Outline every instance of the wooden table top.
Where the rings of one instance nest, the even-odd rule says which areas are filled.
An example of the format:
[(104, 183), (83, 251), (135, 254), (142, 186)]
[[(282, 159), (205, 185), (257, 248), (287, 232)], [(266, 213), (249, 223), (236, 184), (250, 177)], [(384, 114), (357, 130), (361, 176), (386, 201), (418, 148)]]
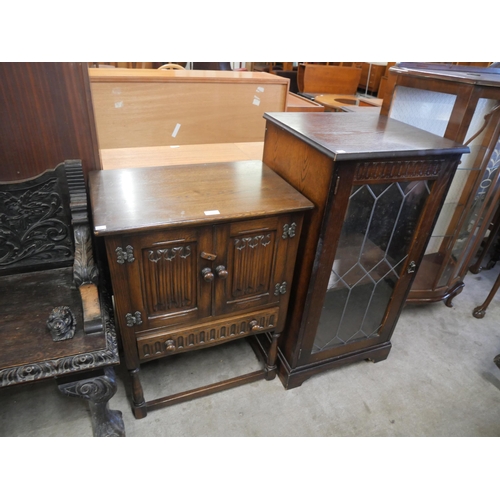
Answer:
[(102, 169), (109, 170), (124, 168), (130, 168), (192, 164), (252, 160), (262, 160), (263, 154), (263, 142), (247, 142), (243, 143), (201, 144), (190, 145), (145, 147), (105, 149), (100, 150), (101, 155)]
[(250, 218), (311, 209), (315, 206), (261, 161), (242, 161), (236, 162), (158, 167), (91, 171), (89, 177), (89, 188), (95, 235), (104, 235), (174, 227), (181, 225), (196, 225)]

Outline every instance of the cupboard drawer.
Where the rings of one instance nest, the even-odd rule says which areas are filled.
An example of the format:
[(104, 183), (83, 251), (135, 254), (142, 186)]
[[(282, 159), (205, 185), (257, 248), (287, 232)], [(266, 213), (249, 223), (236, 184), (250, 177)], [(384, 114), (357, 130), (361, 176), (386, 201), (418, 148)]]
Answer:
[(139, 359), (144, 361), (178, 353), (211, 346), (241, 337), (272, 330), (276, 327), (280, 309), (276, 307), (225, 319), (205, 323), (169, 331), (169, 333), (151, 333), (138, 336), (137, 343)]

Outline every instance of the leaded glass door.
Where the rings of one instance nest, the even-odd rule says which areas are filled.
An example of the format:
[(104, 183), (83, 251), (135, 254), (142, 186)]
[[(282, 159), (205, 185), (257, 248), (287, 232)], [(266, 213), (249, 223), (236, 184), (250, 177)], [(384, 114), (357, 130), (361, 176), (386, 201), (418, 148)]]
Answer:
[(316, 330), (314, 335), (309, 334), (310, 341), (307, 350), (311, 353), (308, 361), (332, 357), (332, 349), (338, 355), (380, 343), (392, 333), (393, 322), (385, 322), (391, 315), (390, 310), (401, 308), (417, 267), (413, 254), (417, 255), (414, 246), (414, 238), (424, 212), (434, 181), (429, 178), (413, 179), (409, 176), (402, 179), (395, 178), (382, 182), (345, 184), (341, 182), (338, 190), (348, 193), (333, 202), (331, 210), (333, 217), (343, 215), (343, 223), (337, 235), (326, 229), (324, 246), (327, 250), (337, 240), (336, 248), (325, 251), (321, 257), (322, 263), (329, 271), (318, 278), (314, 300), (322, 302), (322, 308), (316, 307), (315, 318), (309, 318), (309, 332)]

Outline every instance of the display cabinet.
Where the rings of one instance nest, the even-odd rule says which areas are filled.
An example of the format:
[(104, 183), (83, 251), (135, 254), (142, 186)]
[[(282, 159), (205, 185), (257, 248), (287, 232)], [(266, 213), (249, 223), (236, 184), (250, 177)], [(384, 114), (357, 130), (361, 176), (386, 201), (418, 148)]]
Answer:
[(499, 181), (500, 149), (500, 70), (495, 68), (411, 63), (400, 63), (390, 69), (394, 90), (387, 92), (381, 114), (467, 145), (472, 152), (463, 158), (455, 176), (408, 298), (412, 302), (430, 302), (443, 300), (451, 307), (453, 298), (464, 288), (464, 279), (487, 232), (500, 199)]
[[(276, 373), (276, 350), (278, 337), (284, 325), (304, 212), (314, 207), (310, 202), (260, 161), (245, 161), (170, 167), (154, 167), (94, 172), (90, 179), (90, 193), (96, 235), (104, 237), (116, 308), (116, 316), (123, 345), (125, 363), (131, 377), (133, 411), (137, 418), (145, 417), (149, 409), (165, 406), (263, 378), (272, 379)], [(225, 342), (268, 332), (273, 339), (266, 355), (263, 369), (209, 386), (146, 401), (139, 375), (140, 365), (151, 360), (221, 344)]]
[[(296, 387), (313, 374), (345, 363), (368, 359), (378, 361), (387, 358), (391, 347), (391, 337), (415, 275), (419, 267), (432, 229), (462, 154), (469, 151), (464, 146), (386, 117), (345, 113), (304, 114), (295, 113), (270, 113), (265, 115), (267, 125), (263, 161), (315, 204), (314, 210), (306, 214), (284, 335), (279, 344), (280, 376), (286, 388)], [(264, 338), (261, 347), (265, 349), (268, 339)]]

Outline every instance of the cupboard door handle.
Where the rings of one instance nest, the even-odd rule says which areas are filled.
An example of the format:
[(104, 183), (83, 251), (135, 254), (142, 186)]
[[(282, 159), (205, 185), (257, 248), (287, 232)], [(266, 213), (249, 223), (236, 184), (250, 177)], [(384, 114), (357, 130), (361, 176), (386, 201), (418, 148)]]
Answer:
[(226, 279), (228, 276), (228, 272), (225, 267), (226, 266), (220, 265), (218, 266), (217, 266), (215, 270), (217, 274), (217, 276), (221, 279)]
[(202, 269), (201, 273), (203, 278), (206, 282), (212, 282), (214, 279), (214, 275), (212, 272), (211, 268), (207, 268), (209, 267)]
[(174, 340), (170, 339), (165, 342), (165, 349), (168, 351), (173, 351), (176, 349), (175, 342)]
[(260, 326), (257, 320), (253, 320), (249, 322), (250, 329), (254, 332), (264, 330), (264, 327)]

